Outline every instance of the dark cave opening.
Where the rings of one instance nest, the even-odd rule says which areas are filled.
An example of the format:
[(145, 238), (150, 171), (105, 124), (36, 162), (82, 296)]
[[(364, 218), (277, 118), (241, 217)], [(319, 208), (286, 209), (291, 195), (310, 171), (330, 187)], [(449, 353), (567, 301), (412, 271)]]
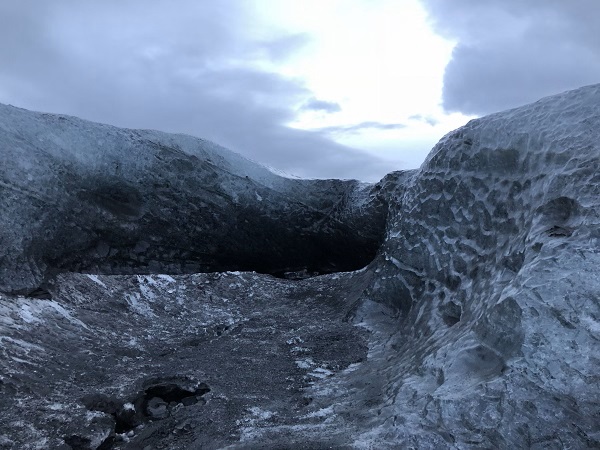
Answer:
[[(66, 215), (51, 217), (44, 231), (44, 239), (32, 243), (28, 251), (33, 259), (43, 262), (46, 279), (51, 280), (54, 273), (74, 272), (104, 275), (184, 274), (235, 271), (251, 271), (291, 280), (299, 280), (319, 275), (357, 270), (365, 267), (374, 259), (384, 239), (388, 210), (386, 202), (376, 193), (360, 210), (349, 208), (342, 189), (319, 192), (319, 201), (311, 190), (303, 194), (309, 198), (285, 197), (278, 193), (271, 203), (251, 201), (230, 204), (214, 193), (191, 192), (179, 197), (171, 193), (167, 203), (155, 196), (154, 191), (142, 199), (122, 188), (102, 180), (92, 180)], [(71, 212), (77, 210), (86, 211), (76, 215)]]
[(47, 292), (44, 287), (47, 281), (51, 281), (56, 274), (63, 272), (74, 272), (104, 275), (139, 275), (164, 274), (172, 275), (234, 271), (255, 272), (289, 280), (300, 280), (326, 274), (359, 270), (370, 264), (375, 257), (383, 239), (383, 224), (380, 233), (364, 237), (351, 234), (343, 236), (340, 232), (327, 236), (285, 236), (278, 240), (254, 238), (242, 241), (235, 239), (221, 243), (213, 249), (212, 254), (197, 248), (205, 243), (187, 242), (163, 242), (159, 244), (150, 244), (142, 240), (133, 240), (116, 235), (103, 235), (103, 239), (95, 240), (84, 249), (72, 249), (50, 258), (44, 258), (47, 268), (47, 278), (34, 293), (41, 295)]

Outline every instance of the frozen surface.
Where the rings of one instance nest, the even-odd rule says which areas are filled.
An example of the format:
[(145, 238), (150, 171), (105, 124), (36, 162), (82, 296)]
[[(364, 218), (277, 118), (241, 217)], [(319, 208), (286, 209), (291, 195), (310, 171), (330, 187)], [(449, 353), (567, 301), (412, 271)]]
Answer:
[[(353, 448), (362, 449), (599, 448), (600, 436), (600, 86), (595, 85), (551, 97), (524, 107), (478, 119), (442, 138), (419, 170), (391, 173), (374, 186), (354, 182), (286, 180), (213, 146), (185, 137), (117, 129), (2, 107), (2, 168), (2, 238), (4, 294), (0, 294), (0, 448), (97, 448), (102, 441), (105, 448)], [(58, 265), (43, 241), (64, 245), (54, 237), (67, 222), (52, 217), (52, 205), (83, 180), (72, 173), (86, 173), (102, 160), (121, 164), (113, 182), (140, 182), (140, 209), (126, 202), (101, 214), (89, 204), (75, 214), (94, 218), (77, 222), (81, 247)], [(330, 264), (332, 273), (360, 242), (382, 243), (367, 268), (295, 280), (279, 279), (249, 271), (262, 259), (297, 259), (286, 268), (296, 279), (313, 275), (309, 260)], [(203, 197), (191, 195), (193, 185), (173, 181), (187, 176), (183, 157), (148, 150), (151, 140), (196, 156), (198, 167), (214, 158), (216, 175), (202, 180)], [(263, 252), (243, 268), (231, 264), (241, 255), (239, 246)], [(168, 244), (189, 244), (197, 238), (205, 248), (189, 257)], [(190, 273), (219, 254), (222, 273)], [(141, 175), (153, 173), (176, 185), (152, 189)], [(241, 225), (260, 214), (280, 222), (264, 233), (257, 222)], [(110, 150), (89, 155), (74, 148), (91, 145), (91, 136)], [(217, 242), (214, 228), (235, 236), (211, 253), (209, 245)], [(163, 229), (140, 228), (147, 215), (162, 219)], [(311, 243), (331, 245), (319, 257), (304, 248)], [(150, 197), (166, 194), (170, 207), (162, 211)], [(122, 162), (116, 148), (125, 141), (131, 152)], [(202, 229), (194, 233), (177, 223), (183, 219)], [(163, 162), (144, 159), (146, 155), (171, 155)], [(237, 212), (243, 204), (255, 208), (241, 218)], [(329, 252), (342, 247), (351, 250), (330, 259)], [(196, 178), (207, 175), (206, 169), (191, 170)], [(195, 263), (188, 272), (174, 266)], [(159, 241), (172, 228), (173, 239)], [(73, 135), (73, 126), (90, 131)], [(97, 223), (93, 236), (85, 226)], [(64, 215), (76, 206), (61, 206)], [(85, 274), (76, 264), (85, 259)]]
[(128, 130), (89, 122), (73, 117), (36, 113), (0, 104), (0, 286), (0, 292), (27, 294), (43, 286), (57, 272), (72, 271), (109, 274), (190, 273), (205, 271), (250, 270), (281, 275), (290, 272), (325, 273), (362, 268), (373, 258), (382, 239), (385, 225), (386, 206), (376, 187), (349, 180), (301, 180), (284, 178), (215, 144), (201, 139), (146, 130)]

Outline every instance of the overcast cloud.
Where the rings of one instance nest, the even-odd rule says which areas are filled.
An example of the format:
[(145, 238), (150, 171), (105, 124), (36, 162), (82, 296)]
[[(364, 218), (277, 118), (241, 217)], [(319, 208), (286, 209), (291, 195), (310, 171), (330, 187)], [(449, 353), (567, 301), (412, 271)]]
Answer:
[[(17, 0), (0, 2), (0, 101), (29, 109), (75, 115), (86, 119), (127, 127), (187, 133), (215, 141), (254, 160), (298, 176), (375, 179), (403, 166), (396, 155), (412, 155), (415, 151), (403, 147), (419, 145), (390, 139), (385, 152), (372, 150), (383, 145), (371, 136), (387, 136), (421, 121), (435, 128), (450, 116), (436, 115), (415, 106), (421, 114), (389, 115), (387, 119), (367, 116), (342, 122), (335, 121), (348, 112), (340, 98), (312, 93), (301, 80), (285, 77), (267, 68), (279, 67), (288, 58), (305, 53), (313, 44), (313, 35), (276, 29), (261, 23), (251, 0), (152, 0), (103, 0), (85, 2), (78, 0)], [(444, 76), (443, 107), (447, 112), (481, 115), (531, 102), (541, 97), (583, 85), (600, 82), (600, 0), (421, 0), (428, 10), (434, 29), (457, 44)], [(383, 110), (389, 98), (376, 72), (365, 71), (363, 92), (380, 92)], [(304, 114), (313, 115), (321, 129), (306, 131), (288, 127)], [(337, 143), (334, 139), (369, 146), (370, 153)], [(407, 96), (405, 92), (395, 100), (399, 106)], [(345, 48), (343, 56), (352, 55), (352, 49)], [(399, 57), (395, 66), (408, 62)], [(387, 155), (387, 162), (373, 154)], [(364, 61), (357, 60), (358, 67), (365, 68)], [(429, 54), (416, 52), (425, 59)], [(397, 83), (407, 82), (399, 76)]]
[(443, 105), (446, 110), (479, 115), (525, 104), (545, 96), (586, 85), (600, 82), (600, 0), (423, 0), (437, 31), (447, 37), (458, 42), (444, 76)]
[(187, 0), (176, 3), (163, 0), (82, 2), (73, 0), (39, 1), (0, 2), (0, 101), (29, 109), (68, 114), (120, 126), (187, 133), (212, 140), (257, 161), (299, 176), (349, 178), (375, 180), (388, 171), (384, 162), (364, 152), (335, 143), (323, 132), (312, 132), (293, 129), (286, 126), (304, 105), (327, 112), (336, 112), (339, 105), (318, 100), (298, 81), (261, 69), (260, 61), (278, 61), (299, 50), (311, 38), (301, 34), (275, 34), (253, 37), (245, 33), (257, 26), (246, 8), (249, 2), (222, 0), (212, 2)]
[(341, 107), (338, 103), (319, 100), (313, 97), (306, 102), (302, 107), (303, 110), (320, 111), (328, 113), (333, 113), (341, 111)]
[(405, 128), (406, 125), (397, 123), (383, 123), (371, 121), (367, 121), (356, 124), (344, 126), (334, 126), (322, 128), (318, 130), (327, 134), (355, 134), (360, 132), (364, 130), (395, 130)]

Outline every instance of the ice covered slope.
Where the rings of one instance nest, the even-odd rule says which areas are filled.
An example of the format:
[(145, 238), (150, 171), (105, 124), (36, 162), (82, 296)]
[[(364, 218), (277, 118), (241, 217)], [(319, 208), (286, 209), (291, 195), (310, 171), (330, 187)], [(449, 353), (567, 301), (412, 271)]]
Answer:
[(36, 113), (0, 104), (0, 291), (27, 293), (45, 284), (58, 272), (73, 270), (100, 273), (183, 273), (225, 270), (251, 270), (270, 273), (305, 271), (319, 273), (360, 268), (372, 259), (382, 239), (386, 210), (376, 188), (353, 181), (325, 180), (295, 180), (280, 177), (228, 150), (201, 139), (146, 130), (128, 130), (84, 121), (73, 117)]
[(408, 176), (395, 197), (396, 211), (388, 222), (385, 242), (374, 264), (380, 272), (367, 297), (394, 306), (399, 311), (398, 334), (384, 347), (389, 363), (382, 371), (387, 399), (382, 403), (381, 437), (422, 445), (497, 448), (588, 448), (600, 444), (600, 88), (598, 84), (546, 98), (530, 105), (478, 119), (442, 138), (417, 173)]

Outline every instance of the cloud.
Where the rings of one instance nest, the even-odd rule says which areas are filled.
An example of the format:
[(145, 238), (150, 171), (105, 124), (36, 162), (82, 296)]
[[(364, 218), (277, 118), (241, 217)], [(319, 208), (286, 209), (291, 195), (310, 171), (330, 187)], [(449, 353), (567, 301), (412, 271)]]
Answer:
[(262, 48), (268, 59), (275, 61), (281, 61), (286, 59), (293, 54), (305, 47), (311, 40), (310, 36), (305, 33), (297, 33), (294, 34), (283, 36), (270, 41), (266, 41), (262, 43)]
[(367, 130), (394, 130), (401, 129), (406, 127), (406, 125), (398, 123), (383, 123), (371, 121), (366, 121), (358, 124), (342, 126), (333, 126), (329, 127), (321, 128), (317, 131), (327, 134), (356, 134), (362, 131)]
[(339, 112), (342, 110), (340, 105), (338, 103), (319, 100), (313, 97), (303, 104), (301, 109), (305, 110), (316, 111), (320, 111), (328, 113), (332, 113)]
[(439, 122), (437, 119), (429, 115), (415, 114), (416, 115), (412, 115), (407, 119), (412, 120), (414, 120), (419, 122), (423, 122), (431, 126), (436, 126)]
[(275, 63), (297, 51), (309, 37), (297, 34), (260, 33), (254, 37), (248, 30), (258, 27), (246, 1), (222, 0), (215, 2), (182, 1), (174, 8), (172, 2), (164, 0), (148, 2), (142, 0), (93, 2), (62, 0), (48, 2), (22, 1), (0, 3), (0, 101), (30, 109), (70, 114), (96, 121), (134, 128), (148, 128), (190, 134), (212, 140), (257, 161), (299, 176), (353, 178), (376, 180), (389, 170), (382, 161), (361, 151), (338, 144), (322, 133), (291, 129), (285, 125), (294, 120), (299, 107), (315, 97), (301, 82), (261, 68), (257, 60)]
[(446, 37), (457, 42), (444, 76), (443, 105), (446, 110), (479, 115), (518, 106), (552, 94), (589, 84), (600, 82), (600, 42), (597, 31), (597, 19), (600, 15), (600, 3), (596, 0), (531, 0), (526, 2), (519, 0), (457, 0), (450, 2), (442, 0), (422, 0), (428, 11), (435, 29)]

